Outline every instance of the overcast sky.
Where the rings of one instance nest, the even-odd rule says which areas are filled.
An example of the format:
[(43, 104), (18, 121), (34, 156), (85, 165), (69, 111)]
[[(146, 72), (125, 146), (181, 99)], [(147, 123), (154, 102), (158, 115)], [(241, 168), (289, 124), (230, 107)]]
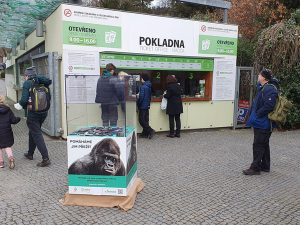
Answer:
[(158, 0), (155, 0), (151, 2), (151, 5), (154, 6), (158, 3)]

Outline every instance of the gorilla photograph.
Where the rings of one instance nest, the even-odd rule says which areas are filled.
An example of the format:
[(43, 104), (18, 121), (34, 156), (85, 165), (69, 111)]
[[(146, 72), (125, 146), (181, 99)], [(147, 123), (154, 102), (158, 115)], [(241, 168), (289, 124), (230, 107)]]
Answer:
[(96, 144), (92, 149), (90, 153), (78, 159), (70, 165), (68, 170), (68, 174), (87, 175), (98, 175), (119, 176), (125, 176), (125, 168), (123, 163), (120, 157), (120, 147), (114, 139), (110, 138), (105, 138)]
[(136, 143), (137, 145), (136, 140), (137, 140), (136, 137), (136, 133), (137, 132), (133, 131), (131, 142), (130, 148), (129, 150), (129, 154), (127, 158), (126, 174), (128, 174), (133, 166), (137, 160)]

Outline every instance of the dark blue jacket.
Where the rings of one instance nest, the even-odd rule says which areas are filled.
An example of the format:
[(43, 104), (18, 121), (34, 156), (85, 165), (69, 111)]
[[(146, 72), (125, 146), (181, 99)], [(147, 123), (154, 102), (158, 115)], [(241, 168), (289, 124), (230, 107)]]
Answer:
[(119, 102), (118, 98), (117, 97), (115, 86), (117, 82), (118, 81), (116, 76), (112, 76), (112, 74), (105, 69), (104, 69), (102, 73), (102, 75), (98, 80), (97, 85), (95, 102), (98, 103), (105, 103), (118, 104)]
[(151, 93), (151, 89), (152, 85), (150, 81), (149, 80), (145, 82), (144, 82), (140, 89), (139, 95), (138, 108), (141, 109), (150, 109)]
[[(256, 128), (269, 130), (271, 127), (270, 121), (268, 118), (268, 114), (272, 111), (273, 111), (276, 104), (276, 100), (278, 95), (278, 91), (271, 85), (267, 84), (272, 84), (276, 86), (278, 90), (279, 89), (279, 85), (277, 79), (273, 79), (267, 83), (263, 86), (258, 86), (257, 91), (256, 97), (249, 111), (249, 118), (247, 121), (247, 126), (253, 127)], [(274, 128), (276, 127), (276, 123), (272, 123), (272, 127)], [(263, 92), (262, 94), (262, 90), (263, 88)]]
[(48, 87), (52, 84), (52, 80), (44, 76), (39, 75), (37, 76), (32, 76), (30, 77), (24, 82), (23, 87), (21, 101), (20, 99), (19, 103), (23, 108), (25, 112), (25, 116), (28, 117), (47, 117), (48, 113), (49, 112), (46, 112), (41, 114), (37, 114), (27, 109), (28, 104), (29, 96), (30, 83), (34, 81), (39, 84), (43, 84)]

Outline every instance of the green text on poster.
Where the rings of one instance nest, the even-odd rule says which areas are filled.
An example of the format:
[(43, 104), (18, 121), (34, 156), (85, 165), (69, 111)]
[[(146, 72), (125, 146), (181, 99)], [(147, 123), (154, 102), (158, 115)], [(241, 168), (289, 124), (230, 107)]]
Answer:
[(236, 56), (237, 54), (237, 38), (230, 38), (226, 37), (212, 36), (200, 35), (199, 38), (199, 49), (198, 53), (201, 54), (208, 54), (227, 55), (232, 55)]
[(63, 21), (63, 44), (75, 45), (88, 46), (102, 47), (113, 48), (121, 48), (121, 27), (113, 26), (109, 26), (97, 24), (93, 24), (74, 22)]

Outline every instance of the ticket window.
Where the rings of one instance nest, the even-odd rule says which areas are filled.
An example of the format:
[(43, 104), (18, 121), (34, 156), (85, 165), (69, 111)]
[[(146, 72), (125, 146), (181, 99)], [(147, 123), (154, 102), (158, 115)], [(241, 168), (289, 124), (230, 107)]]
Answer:
[(211, 100), (212, 75), (212, 72), (200, 71), (183, 71), (161, 70), (163, 71), (155, 70), (139, 70), (129, 69), (131, 70), (125, 69), (116, 69), (114, 74), (118, 74), (121, 70), (131, 75), (140, 75), (140, 79), (140, 81), (137, 81), (137, 86), (140, 88), (142, 84), (141, 79), (142, 79), (141, 75), (145, 73), (149, 74), (150, 78), (150, 82), (152, 83), (152, 94), (153, 98), (162, 98), (164, 91), (167, 90), (166, 77), (169, 75), (174, 75), (181, 87), (181, 93), (182, 97), (187, 98), (194, 98), (198, 93), (198, 96), (201, 90), (204, 92), (202, 97), (206, 100)]

